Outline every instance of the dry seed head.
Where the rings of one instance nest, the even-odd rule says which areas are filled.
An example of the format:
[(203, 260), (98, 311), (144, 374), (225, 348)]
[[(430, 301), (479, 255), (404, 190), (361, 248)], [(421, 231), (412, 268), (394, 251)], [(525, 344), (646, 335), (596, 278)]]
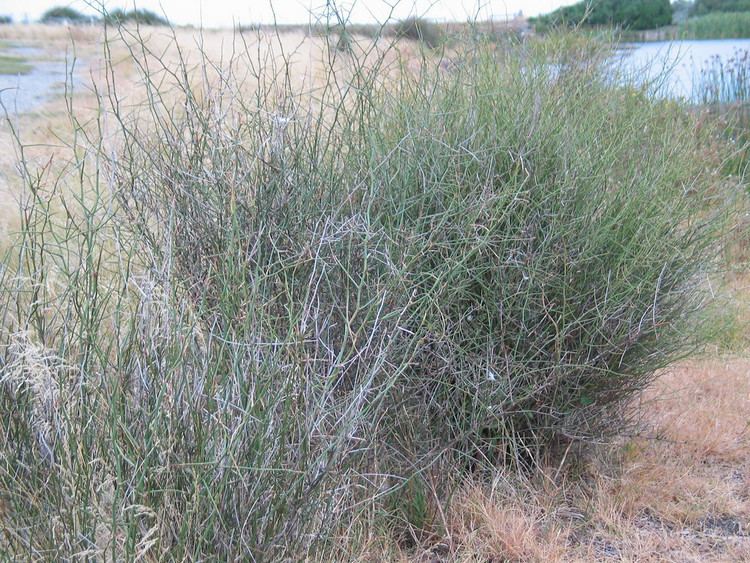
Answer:
[(69, 380), (76, 370), (66, 364), (50, 350), (32, 341), (28, 331), (21, 331), (11, 335), (7, 356), (9, 360), (0, 372), (0, 384), (6, 385), (16, 397), (24, 393), (30, 393), (32, 406), (29, 423), (36, 435), (41, 454), (51, 461), (56, 440), (63, 437), (63, 426), (60, 422), (60, 411), (66, 398), (60, 394), (60, 381)]

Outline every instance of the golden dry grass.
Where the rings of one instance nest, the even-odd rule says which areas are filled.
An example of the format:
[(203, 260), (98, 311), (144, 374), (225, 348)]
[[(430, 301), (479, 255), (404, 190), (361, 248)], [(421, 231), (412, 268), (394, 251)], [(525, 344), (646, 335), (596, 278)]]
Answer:
[(743, 357), (715, 358), (684, 363), (664, 373), (645, 394), (638, 408), (643, 413), (642, 432), (635, 436), (621, 438), (617, 443), (596, 448), (564, 469), (549, 466), (529, 480), (498, 474), (491, 484), (466, 483), (453, 500), (443, 532), (414, 552), (390, 546), (379, 551), (382, 558), (406, 561), (444, 561), (583, 562), (610, 561), (737, 562), (750, 560), (750, 359)]
[(602, 462), (593, 493), (597, 508), (596, 536), (608, 541), (626, 555), (626, 560), (637, 560), (650, 551), (654, 560), (697, 561), (741, 561), (750, 558), (750, 384), (750, 359), (722, 357), (683, 364), (665, 373), (647, 392), (644, 423), (651, 430), (622, 444), (619, 463)]
[(83, 47), (94, 47), (101, 32), (100, 26), (73, 26), (32, 24), (26, 25), (14, 24), (0, 26), (0, 40), (28, 44), (38, 44), (50, 48), (57, 47), (70, 48), (72, 44), (77, 44)]

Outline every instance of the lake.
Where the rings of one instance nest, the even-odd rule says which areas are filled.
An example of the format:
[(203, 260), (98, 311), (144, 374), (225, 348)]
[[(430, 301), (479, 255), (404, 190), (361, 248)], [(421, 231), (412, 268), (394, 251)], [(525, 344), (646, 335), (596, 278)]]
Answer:
[[(654, 80), (663, 75), (665, 70), (670, 71), (666, 80), (655, 85), (655, 90), (658, 95), (691, 100), (693, 93), (693, 79), (712, 57), (718, 57), (725, 61), (735, 56), (738, 51), (750, 50), (750, 39), (730, 39), (726, 40), (700, 40), (668, 41), (626, 44), (619, 52), (625, 68), (632, 73), (637, 81)], [(39, 61), (40, 49), (21, 46), (6, 48), (6, 54), (25, 56), (33, 65), (33, 69), (26, 75), (0, 75), (0, 98), (11, 113), (32, 111), (51, 99), (55, 93), (61, 91), (67, 77), (64, 61)]]
[(668, 41), (628, 44), (620, 51), (626, 69), (633, 72), (637, 80), (654, 80), (663, 74), (665, 70), (669, 72), (666, 80), (654, 85), (657, 94), (670, 97), (691, 100), (693, 96), (693, 80), (713, 57), (718, 57), (725, 62), (736, 56), (737, 52), (750, 51), (750, 39), (729, 39), (725, 40), (696, 40)]

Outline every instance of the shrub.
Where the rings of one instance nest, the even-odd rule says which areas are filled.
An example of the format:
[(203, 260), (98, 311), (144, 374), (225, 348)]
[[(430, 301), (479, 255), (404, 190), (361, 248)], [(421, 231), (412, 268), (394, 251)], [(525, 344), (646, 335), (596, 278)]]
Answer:
[[(304, 93), (266, 78), (294, 76), (290, 63), (274, 69), (252, 58), (227, 61), (227, 69), (251, 69), (259, 85), (244, 102), (231, 71), (216, 80), (206, 60), (196, 75), (183, 59), (178, 69), (157, 60), (144, 44), (134, 50), (150, 104), (127, 115), (113, 91), (111, 113), (99, 112), (121, 128), (116, 151), (95, 135), (91, 146), (76, 147), (69, 171), (60, 179), (25, 162), (21, 234), (0, 274), (0, 409), (4, 438), (0, 443), (0, 491), (11, 506), (5, 521), (12, 553), (168, 558), (337, 559), (336, 544), (362, 530), (362, 516), (396, 505), (400, 517), (423, 523), (430, 516), (427, 489), (418, 475), (442, 460), (458, 458), (460, 468), (491, 460), (526, 463), (560, 440), (618, 431), (623, 407), (665, 365), (700, 344), (692, 313), (700, 307), (699, 276), (710, 264), (718, 238), (698, 132), (689, 113), (673, 103), (658, 103), (613, 81), (605, 63), (610, 55), (579, 41), (551, 39), (503, 51), (478, 45), (457, 56), (450, 69), (426, 58), (418, 75), (381, 71), (388, 56), (351, 58), (323, 73), (329, 86)], [(406, 482), (405, 501), (386, 502)]]
[(40, 19), (40, 23), (58, 23), (62, 22), (79, 23), (89, 22), (92, 18), (70, 7), (65, 6), (63, 7), (55, 7), (50, 9), (45, 12)]
[[(644, 388), (659, 367), (691, 348), (691, 330), (683, 324), (696, 305), (694, 285), (711, 252), (711, 237), (699, 211), (704, 203), (684, 196), (684, 187), (701, 172), (690, 159), (701, 159), (682, 110), (659, 104), (626, 90), (612, 91), (600, 65), (578, 55), (553, 57), (551, 70), (510, 60), (500, 73), (495, 59), (480, 55), (458, 73), (421, 90), (410, 103), (399, 98), (396, 108), (382, 114), (400, 116), (384, 125), (381, 155), (391, 155), (380, 167), (378, 200), (389, 239), (409, 241), (400, 251), (422, 306), (409, 330), (424, 342), (410, 376), (400, 381), (401, 397), (412, 398), (415, 417), (412, 426), (416, 435), (419, 420), (428, 420), (414, 443), (424, 444), (442, 434), (443, 444), (473, 452), (504, 454), (508, 436), (516, 453), (553, 443), (556, 437), (608, 433), (620, 428), (613, 417), (636, 389)], [(686, 152), (672, 153), (678, 138)], [(688, 235), (687, 224), (698, 230)]]
[(0, 24), (9, 24), (13, 23), (13, 20), (11, 16), (4, 15), (0, 15)]
[(435, 48), (444, 42), (444, 33), (437, 25), (422, 18), (413, 17), (397, 22), (393, 28), (393, 33), (396, 37), (401, 38), (409, 39), (422, 42), (430, 48)]
[(164, 26), (168, 25), (167, 20), (155, 13), (151, 11), (143, 9), (137, 9), (126, 11), (120, 9), (115, 9), (105, 16), (105, 22), (115, 25), (127, 23), (134, 23), (142, 25)]

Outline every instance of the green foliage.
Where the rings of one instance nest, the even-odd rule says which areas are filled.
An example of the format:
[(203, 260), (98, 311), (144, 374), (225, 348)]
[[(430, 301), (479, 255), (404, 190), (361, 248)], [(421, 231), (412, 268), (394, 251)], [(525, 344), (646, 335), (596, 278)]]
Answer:
[(137, 9), (126, 11), (120, 9), (115, 9), (105, 16), (105, 22), (116, 25), (118, 24), (133, 23), (143, 25), (164, 26), (168, 25), (168, 21), (154, 12), (149, 10), (141, 9)]
[(8, 15), (0, 15), (0, 25), (7, 24), (11, 24), (13, 21), (12, 17)]
[(54, 7), (46, 11), (40, 19), (40, 23), (57, 23), (63, 21), (74, 23), (82, 23), (91, 21), (92, 17), (84, 14), (68, 6), (61, 6), (59, 7)]
[(672, 9), (669, 0), (599, 0), (589, 1), (585, 0), (571, 6), (562, 7), (552, 13), (534, 20), (538, 29), (544, 29), (556, 25), (616, 26), (634, 30), (654, 29), (668, 25), (672, 22)]
[(719, 12), (719, 13), (726, 12), (750, 12), (750, 0), (695, 0), (690, 13), (693, 16), (702, 16), (708, 14)]
[(741, 12), (739, 13), (711, 13), (707, 15), (691, 18), (679, 26), (677, 37), (684, 39), (723, 39), (746, 38), (750, 37), (750, 12)]
[[(562, 76), (511, 61), (508, 73), (499, 73), (494, 60), (480, 57), (467, 65), (469, 75), (445, 78), (411, 100), (399, 100), (398, 120), (388, 122), (380, 154), (386, 154), (404, 138), (409, 143), (382, 165), (383, 217), (392, 240), (405, 238), (399, 229), (415, 234), (403, 252), (412, 259), (411, 274), (425, 304), (418, 323), (407, 328), (430, 343), (423, 360), (402, 383), (403, 397), (423, 397), (429, 423), (417, 443), (428, 441), (442, 427), (445, 444), (468, 435), (465, 453), (485, 446), (496, 455), (506, 455), (493, 439), (511, 435), (531, 448), (552, 442), (556, 435), (606, 431), (608, 419), (632, 388), (644, 386), (656, 364), (686, 349), (680, 321), (691, 309), (685, 290), (706, 256), (702, 243), (688, 250), (684, 231), (668, 225), (699, 203), (685, 201), (680, 183), (699, 171), (688, 158), (667, 159), (665, 151), (678, 139), (696, 148), (680, 109), (664, 107), (623, 91), (612, 91), (596, 63), (566, 56), (551, 57)], [(636, 170), (622, 163), (638, 161), (648, 153), (648, 164)], [(660, 239), (655, 233), (672, 232), (675, 238)], [(647, 257), (638, 249), (648, 247), (655, 252)], [(653, 312), (664, 317), (643, 322)]]
[(29, 64), (28, 60), (20, 57), (4, 55), (0, 54), (0, 74), (25, 74), (31, 71), (33, 67)]
[[(704, 328), (708, 341), (721, 352), (740, 353), (747, 350), (750, 343), (750, 321), (748, 321), (748, 303), (739, 301), (742, 297), (734, 295), (717, 300), (717, 305), (706, 311)], [(750, 162), (745, 154), (745, 167)]]
[(392, 32), (396, 37), (420, 41), (431, 48), (437, 47), (443, 43), (445, 39), (445, 35), (438, 25), (422, 18), (413, 17), (397, 22), (393, 27)]
[(398, 539), (404, 543), (410, 543), (420, 532), (430, 528), (434, 517), (433, 510), (430, 505), (427, 487), (421, 475), (417, 474), (408, 479), (400, 489), (398, 494), (392, 496), (389, 500), (388, 512), (393, 520), (392, 527)]

